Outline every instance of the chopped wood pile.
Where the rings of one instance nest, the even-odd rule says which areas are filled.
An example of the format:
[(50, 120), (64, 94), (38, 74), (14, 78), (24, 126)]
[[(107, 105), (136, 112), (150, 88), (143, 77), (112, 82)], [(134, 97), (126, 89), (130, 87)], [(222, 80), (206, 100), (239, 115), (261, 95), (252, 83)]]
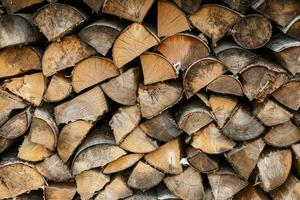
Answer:
[(135, 200), (165, 200), (169, 199), (204, 200), (300, 200), (300, 0), (294, 0), (66, 0), (1, 0), (0, 7), (0, 199), (27, 200), (116, 200), (120, 199)]

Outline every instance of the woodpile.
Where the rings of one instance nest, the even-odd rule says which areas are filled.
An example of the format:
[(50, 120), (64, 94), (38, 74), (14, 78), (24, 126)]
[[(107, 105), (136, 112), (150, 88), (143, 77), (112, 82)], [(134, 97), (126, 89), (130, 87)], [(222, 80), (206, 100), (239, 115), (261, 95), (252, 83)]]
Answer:
[(300, 0), (85, 0), (70, 1), (64, 0), (1, 0), (0, 7), (0, 199), (29, 200), (116, 200), (120, 199), (135, 200), (162, 200), (173, 199), (196, 200), (300, 200)]

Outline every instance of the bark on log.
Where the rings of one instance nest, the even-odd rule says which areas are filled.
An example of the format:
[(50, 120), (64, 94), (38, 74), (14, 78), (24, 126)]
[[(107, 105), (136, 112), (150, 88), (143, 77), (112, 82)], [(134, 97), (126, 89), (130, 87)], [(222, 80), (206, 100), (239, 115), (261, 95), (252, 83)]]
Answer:
[(293, 37), (294, 38), (299, 40), (300, 38), (300, 33), (299, 29), (300, 25), (300, 14), (298, 14), (287, 26), (282, 29), (283, 32), (289, 36)]

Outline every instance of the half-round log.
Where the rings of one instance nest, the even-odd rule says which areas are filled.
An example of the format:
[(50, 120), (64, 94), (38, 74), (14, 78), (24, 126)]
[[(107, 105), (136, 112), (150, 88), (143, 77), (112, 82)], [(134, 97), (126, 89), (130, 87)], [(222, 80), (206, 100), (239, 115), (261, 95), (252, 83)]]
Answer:
[(76, 193), (76, 185), (73, 183), (57, 183), (53, 184), (53, 183), (44, 188), (44, 199), (50, 200), (53, 199), (57, 199), (72, 200)]
[(281, 199), (289, 200), (287, 199), (295, 200), (300, 198), (300, 191), (299, 186), (300, 188), (300, 183), (298, 179), (294, 176), (291, 174), (290, 174), (286, 181), (280, 186), (270, 192), (270, 196), (271, 196), (273, 200), (283, 200)]
[(229, 75), (221, 75), (209, 84), (208, 84), (206, 88), (209, 90), (217, 93), (234, 95), (239, 96), (243, 96), (243, 92), (241, 83), (240, 82), (236, 77)]
[(126, 169), (127, 169), (132, 166), (137, 162), (143, 157), (143, 154), (127, 154), (111, 162), (104, 168), (103, 173), (106, 174), (110, 174), (122, 171)]

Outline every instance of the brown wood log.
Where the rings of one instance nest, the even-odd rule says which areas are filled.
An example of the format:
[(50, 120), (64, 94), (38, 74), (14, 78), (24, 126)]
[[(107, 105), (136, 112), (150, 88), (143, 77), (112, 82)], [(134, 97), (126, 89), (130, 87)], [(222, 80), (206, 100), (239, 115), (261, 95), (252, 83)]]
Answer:
[(237, 21), (241, 18), (240, 14), (226, 7), (220, 5), (214, 4), (210, 4), (202, 6), (201, 7), (195, 14), (194, 14), (189, 18), (192, 24), (203, 33), (208, 37), (212, 39), (212, 45), (215, 46), (218, 41), (225, 36), (225, 35), (233, 25), (237, 23)]
[(300, 145), (299, 143), (297, 144), (292, 145), (292, 148), (291, 146), (294, 156), (293, 165), (295, 166), (297, 174), (299, 175), (300, 173)]
[(189, 14), (193, 14), (201, 7), (202, 1), (203, 0), (173, 0), (182, 10)]
[[(97, 52), (98, 52), (104, 56), (107, 54), (112, 47), (115, 40), (121, 31), (126, 27), (126, 23), (123, 21), (107, 18), (103, 18), (101, 19), (96, 21), (90, 24), (84, 28), (78, 33), (78, 37), (83, 41), (85, 42), (97, 50)], [(95, 0), (98, 2), (92, 2), (96, 4), (97, 4), (101, 2), (102, 0), (101, 1)], [(96, 1), (94, 0), (84, 0), (87, 1)], [(94, 10), (97, 7), (93, 7)]]
[(76, 185), (71, 183), (58, 183), (54, 184), (51, 184), (45, 187), (44, 192), (44, 199), (47, 200), (54, 200), (61, 199), (68, 200), (72, 200), (74, 196), (76, 193)]
[(245, 13), (249, 7), (251, 7), (252, 0), (236, 1), (238, 0), (223, 0), (230, 8), (237, 11), (241, 13)]
[[(184, 70), (188, 68), (191, 64), (200, 59), (209, 55), (210, 51), (210, 50), (207, 44), (202, 40), (198, 37), (194, 35), (185, 33), (180, 33), (164, 38), (156, 48), (156, 50), (160, 52), (167, 59), (174, 65), (176, 69)], [(178, 49), (179, 48), (182, 50), (178, 51)]]
[(229, 75), (222, 75), (220, 76), (207, 85), (206, 89), (207, 89), (214, 92), (224, 94), (228, 94), (238, 96), (243, 96), (243, 92), (241, 83), (240, 82), (236, 77)]
[(83, 200), (88, 200), (92, 198), (95, 194), (95, 193), (99, 191), (110, 181), (110, 177), (101, 173), (100, 171), (96, 170), (86, 170), (88, 171), (84, 171), (75, 177), (77, 187), (77, 191), (80, 195), (80, 198)]
[(299, 29), (300, 25), (300, 15), (298, 12), (298, 14), (287, 26), (282, 29), (283, 32), (289, 36), (299, 40), (300, 38), (300, 33)]
[(176, 4), (173, 3), (169, 1), (164, 0), (160, 0), (159, 2), (158, 0), (157, 11), (157, 32), (159, 37), (171, 35), (188, 30), (190, 30), (190, 26), (187, 18), (184, 12), (179, 9)]
[(138, 100), (140, 104), (142, 117), (149, 119), (154, 117), (158, 115), (167, 109), (175, 104), (180, 101), (181, 98), (183, 93), (183, 89), (181, 84), (178, 80), (174, 80), (170, 81), (161, 83), (157, 83), (150, 85), (142, 85), (141, 83), (138, 89)]
[[(61, 39), (63, 40), (56, 42), (52, 42), (47, 48), (44, 53), (42, 60), (42, 66), (44, 75), (48, 77), (56, 73), (56, 72), (73, 66), (78, 62), (92, 55), (96, 54), (96, 51), (91, 47), (85, 43), (75, 36), (67, 36), (65, 37)], [(68, 52), (67, 54), (65, 53)]]
[(183, 79), (183, 85), (186, 97), (189, 98), (191, 97), (201, 89), (208, 85), (211, 82), (224, 73), (225, 73), (226, 69), (225, 69), (224, 65), (217, 60), (213, 58), (205, 58), (200, 60), (199, 60), (191, 65), (185, 72)]
[(270, 200), (270, 198), (257, 186), (252, 186), (250, 182), (247, 186), (238, 193), (235, 197), (236, 200), (250, 200), (248, 199), (255, 200)]
[(83, 0), (85, 4), (87, 4), (94, 12), (99, 13), (102, 9), (103, 3), (104, 5), (105, 0)]
[(86, 92), (79, 95), (71, 100), (58, 105), (54, 108), (56, 121), (57, 124), (72, 122), (77, 120), (94, 121), (95, 121), (100, 117), (106, 112), (108, 111), (108, 103), (105, 96), (104, 95), (101, 88), (99, 86), (95, 86), (95, 87), (91, 89)]
[[(12, 146), (16, 143), (16, 140), (14, 139), (9, 139), (2, 137), (0, 137), (0, 154), (2, 153)], [(0, 190), (1, 192), (1, 188)]]
[(4, 87), (8, 89), (11, 92), (21, 97), (27, 101), (37, 106), (41, 104), (44, 92), (46, 88), (46, 81), (44, 75), (43, 77), (43, 73), (39, 72), (21, 77), (12, 78), (5, 83)]
[(8, 13), (13, 13), (23, 9), (31, 6), (37, 4), (44, 2), (44, 0), (13, 0), (2, 0), (1, 2), (2, 4), (5, 8)]
[[(159, 42), (159, 38), (147, 28), (144, 26), (138, 23), (132, 23), (132, 24), (122, 31), (116, 39), (113, 46), (112, 50), (112, 54), (115, 65), (119, 68), (121, 68), (129, 62), (131, 61), (150, 48), (158, 44)], [(133, 0), (130, 0), (129, 3)]]
[(257, 163), (261, 153), (263, 150), (265, 146), (265, 144), (262, 139), (256, 139), (256, 140), (246, 143), (226, 153), (225, 156), (228, 161), (236, 172), (236, 173), (247, 180), (249, 178)]
[(200, 91), (196, 93), (196, 95), (208, 108), (212, 108), (211, 107), (209, 100), (209, 96), (204, 90), (200, 90)]
[(0, 78), (10, 77), (23, 74), (29, 71), (33, 70), (37, 70), (41, 69), (41, 57), (39, 52), (35, 48), (28, 46), (24, 46), (22, 47), (16, 47), (6, 48), (0, 51)]
[(271, 196), (273, 200), (278, 200), (299, 199), (300, 197), (300, 193), (299, 188), (300, 184), (298, 179), (292, 175), (289, 175), (289, 176), (285, 182), (279, 187), (270, 192), (270, 196)]
[(148, 164), (149, 163), (152, 166), (159, 170), (169, 174), (180, 174), (183, 170), (182, 166), (180, 162), (181, 159), (183, 154), (183, 146), (182, 141), (178, 138), (171, 140), (158, 148), (158, 149), (145, 155), (144, 158)]
[(105, 83), (102, 83), (101, 86), (105, 94), (110, 98), (116, 102), (123, 105), (134, 105), (136, 104), (137, 96), (137, 90), (139, 86), (139, 83), (141, 75), (140, 69), (138, 67), (134, 67), (129, 69), (123, 73), (119, 76), (112, 79)]
[(106, 2), (105, 0), (103, 7), (102, 12), (117, 16), (123, 18), (140, 23), (142, 22), (145, 16), (150, 8), (154, 2), (154, 0), (107, 0)]
[(291, 169), (292, 161), (292, 155), (290, 150), (280, 150), (276, 151), (273, 151), (265, 155), (261, 156), (257, 164), (258, 169), (259, 173), (260, 185), (264, 191), (268, 192), (278, 187), (284, 183), (288, 177), (289, 173)]
[(117, 76), (121, 74), (120, 73), (116, 66), (114, 65), (112, 61), (106, 58), (93, 56), (85, 59), (76, 64), (73, 70), (72, 75), (72, 85), (75, 92), (78, 93), (85, 89), (97, 84), (106, 80)]

